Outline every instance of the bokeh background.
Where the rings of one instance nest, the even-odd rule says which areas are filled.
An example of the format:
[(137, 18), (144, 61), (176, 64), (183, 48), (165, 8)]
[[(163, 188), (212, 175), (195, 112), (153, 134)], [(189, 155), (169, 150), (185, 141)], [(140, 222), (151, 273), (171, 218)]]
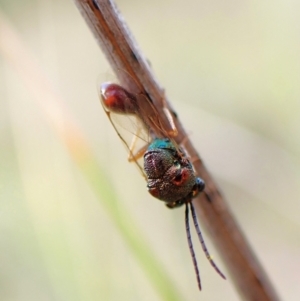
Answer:
[[(290, 0), (236, 1), (197, 1), (131, 1), (117, 1), (118, 6), (155, 72), (207, 166), (215, 177), (239, 223), (282, 299), (292, 301), (299, 300), (300, 258), (300, 201), (300, 2)], [(27, 70), (28, 75), (25, 80), (3, 45), (12, 38), (1, 33), (0, 48), (0, 299), (4, 301), (63, 300), (160, 300), (159, 294), (153, 288), (102, 204), (72, 159), (47, 116), (42, 104), (50, 101), (45, 88), (45, 98), (33, 94), (27, 83), (36, 81)], [(22, 42), (17, 48), (22, 53), (30, 53), (41, 72), (59, 96), (55, 98), (61, 121), (71, 118), (81, 131), (112, 185), (101, 189), (113, 189), (119, 201), (130, 213), (130, 219), (138, 226), (151, 249), (186, 300), (236, 300), (240, 300), (230, 280), (224, 281), (210, 267), (196, 241), (195, 245), (204, 291), (198, 292), (185, 234), (183, 209), (169, 211), (147, 193), (144, 181), (136, 169), (126, 161), (127, 154), (100, 106), (97, 91), (97, 83), (114, 77), (93, 37), (72, 1), (44, 0), (16, 1), (0, 0), (1, 20), (6, 16), (6, 22)], [(206, 234), (206, 241), (216, 261), (226, 273), (225, 267)]]

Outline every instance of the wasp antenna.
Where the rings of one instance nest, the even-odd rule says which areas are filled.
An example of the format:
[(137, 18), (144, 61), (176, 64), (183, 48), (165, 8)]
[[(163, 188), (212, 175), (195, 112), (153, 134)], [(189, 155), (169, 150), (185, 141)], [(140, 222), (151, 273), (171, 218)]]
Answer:
[(201, 290), (201, 283), (199, 271), (195, 254), (193, 247), (190, 230), (189, 221), (189, 212), (188, 203), (186, 203), (185, 216), (185, 221), (186, 231), (189, 248), (191, 255), (194, 267), (198, 285), (200, 292)]
[(213, 260), (210, 254), (209, 253), (205, 243), (201, 232), (199, 227), (195, 211), (193, 204), (190, 202), (191, 211), (194, 224), (197, 234), (203, 250), (207, 258), (212, 266), (220, 276), (224, 279), (226, 279), (225, 275), (222, 273)]

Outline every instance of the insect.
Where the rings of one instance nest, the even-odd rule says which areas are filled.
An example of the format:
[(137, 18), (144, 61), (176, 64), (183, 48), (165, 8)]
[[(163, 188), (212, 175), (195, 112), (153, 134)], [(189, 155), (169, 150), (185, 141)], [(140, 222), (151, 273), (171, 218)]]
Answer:
[[(147, 187), (150, 194), (156, 198), (164, 202), (168, 208), (175, 208), (185, 205), (185, 223), (188, 243), (196, 275), (199, 290), (201, 290), (201, 284), (199, 271), (193, 246), (190, 232), (189, 219), (189, 210), (191, 210), (194, 225), (203, 250), (210, 263), (216, 271), (222, 278), (226, 279), (224, 275), (216, 265), (210, 255), (205, 244), (202, 234), (199, 227), (194, 207), (192, 203), (192, 199), (204, 190), (205, 186), (204, 182), (200, 177), (196, 177), (193, 167), (190, 161), (182, 148), (178, 146), (173, 139), (177, 132), (170, 112), (166, 111), (166, 119), (162, 120), (156, 109), (145, 93), (133, 94), (128, 91), (118, 84), (108, 83), (103, 83), (100, 88), (100, 95), (102, 104), (106, 113), (117, 133), (125, 145), (129, 152), (129, 161), (135, 162), (147, 182)], [(121, 125), (118, 119), (120, 116), (125, 117), (129, 124), (127, 127)], [(126, 137), (125, 139), (126, 132), (132, 138), (131, 144)], [(138, 141), (142, 141), (142, 145), (138, 146)], [(140, 162), (143, 157), (144, 163)]]

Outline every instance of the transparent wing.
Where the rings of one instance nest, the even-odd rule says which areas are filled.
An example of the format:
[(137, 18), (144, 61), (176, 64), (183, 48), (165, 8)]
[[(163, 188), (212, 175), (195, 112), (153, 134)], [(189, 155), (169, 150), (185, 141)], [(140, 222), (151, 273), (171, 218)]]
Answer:
[(135, 162), (143, 175), (146, 179), (143, 167), (142, 157), (149, 145), (154, 138), (168, 138), (172, 139), (177, 133), (173, 124), (170, 120), (171, 116), (166, 110), (166, 119), (168, 122), (161, 120), (157, 111), (149, 99), (145, 94), (141, 93), (133, 95), (118, 84), (108, 83), (103, 83), (100, 87), (100, 96), (101, 102), (106, 113), (117, 133), (127, 149), (129, 154), (129, 161)]

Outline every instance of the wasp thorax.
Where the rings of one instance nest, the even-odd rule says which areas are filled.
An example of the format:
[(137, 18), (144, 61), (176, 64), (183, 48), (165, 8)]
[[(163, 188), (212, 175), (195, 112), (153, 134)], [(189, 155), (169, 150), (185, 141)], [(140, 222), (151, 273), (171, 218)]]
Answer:
[(178, 152), (178, 151), (169, 139), (155, 139), (150, 145), (144, 156), (144, 167), (147, 177), (147, 186), (151, 195), (167, 203), (176, 203), (180, 205), (192, 198), (194, 193), (198, 186), (196, 178), (191, 164), (184, 154)]

